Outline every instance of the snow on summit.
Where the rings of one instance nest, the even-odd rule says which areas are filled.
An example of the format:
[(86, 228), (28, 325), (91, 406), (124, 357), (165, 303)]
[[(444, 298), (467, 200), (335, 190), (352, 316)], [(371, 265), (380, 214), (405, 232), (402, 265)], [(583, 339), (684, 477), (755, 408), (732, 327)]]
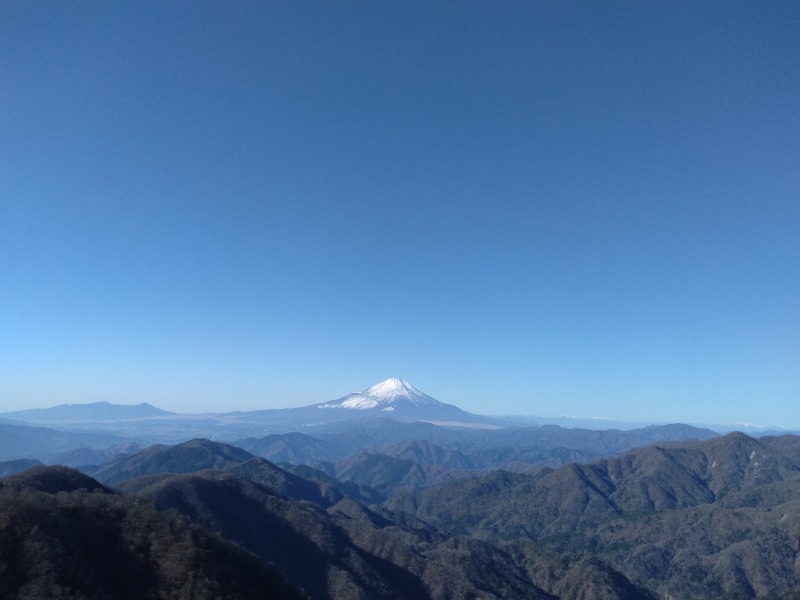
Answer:
[(296, 410), (315, 409), (314, 424), (321, 424), (326, 422), (345, 421), (353, 417), (376, 416), (402, 422), (424, 422), (447, 427), (462, 427), (495, 428), (504, 426), (494, 419), (471, 414), (453, 405), (438, 401), (400, 378), (389, 378), (358, 393), (352, 393), (333, 401), (314, 405)]
[(441, 403), (417, 389), (404, 380), (396, 378), (389, 378), (359, 393), (347, 396), (340, 401), (320, 405), (321, 408), (345, 408), (361, 410), (383, 407), (383, 410), (388, 411), (394, 410), (394, 403), (399, 402), (412, 404), (418, 406), (427, 406), (440, 405)]
[(374, 398), (380, 401), (393, 401), (402, 398), (406, 399), (415, 404), (429, 404), (433, 399), (417, 389), (407, 382), (401, 379), (394, 378), (390, 378), (375, 385), (362, 392), (362, 395)]

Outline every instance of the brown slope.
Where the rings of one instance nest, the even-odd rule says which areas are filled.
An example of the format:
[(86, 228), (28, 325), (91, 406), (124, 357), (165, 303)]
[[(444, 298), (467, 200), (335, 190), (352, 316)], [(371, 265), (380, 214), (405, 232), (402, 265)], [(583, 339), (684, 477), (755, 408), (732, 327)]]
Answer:
[(167, 476), (153, 483), (152, 488), (140, 487), (139, 493), (150, 498), (161, 508), (175, 508), (204, 526), (239, 543), (271, 563), (313, 598), (434, 598), (438, 600), (464, 598), (554, 600), (533, 582), (508, 553), (486, 542), (464, 538), (445, 538), (418, 522), (409, 526), (393, 520), (391, 513), (372, 511), (350, 498), (345, 498), (325, 511), (306, 503), (279, 497), (267, 489), (229, 473), (211, 471), (187, 475)]
[(275, 572), (249, 554), (192, 526), (184, 519), (161, 513), (148, 504), (110, 491), (92, 479), (63, 467), (42, 467), (0, 481), (0, 598), (23, 599), (105, 600), (111, 598), (122, 600), (152, 600), (207, 599), (254, 600), (268, 595), (274, 598), (296, 598), (300, 597)]
[(419, 581), (393, 566), (368, 555), (352, 544), (344, 531), (339, 528), (322, 508), (283, 497), (238, 475), (220, 471), (208, 471), (197, 473), (165, 477), (137, 490), (137, 494), (151, 499), (159, 509), (173, 508), (188, 516), (199, 525), (239, 544), (273, 565), (312, 598), (422, 598), (426, 595)]

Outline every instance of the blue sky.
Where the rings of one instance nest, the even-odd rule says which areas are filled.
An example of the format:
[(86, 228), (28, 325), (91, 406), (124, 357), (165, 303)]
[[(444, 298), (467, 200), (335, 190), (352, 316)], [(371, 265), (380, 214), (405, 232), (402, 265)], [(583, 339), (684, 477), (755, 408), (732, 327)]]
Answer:
[(182, 412), (297, 406), (329, 400), (395, 375), (431, 395), (475, 412), (694, 422), (750, 422), (800, 428), (800, 5), (794, 2), (182, 2), (10, 2), (0, 3), (0, 405), (6, 410), (90, 401), (145, 402)]

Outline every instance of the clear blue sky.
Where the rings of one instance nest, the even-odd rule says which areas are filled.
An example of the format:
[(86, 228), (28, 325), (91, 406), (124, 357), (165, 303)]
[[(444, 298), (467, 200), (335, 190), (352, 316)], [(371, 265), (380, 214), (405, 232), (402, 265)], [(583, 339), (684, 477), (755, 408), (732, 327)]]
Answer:
[(0, 406), (5, 410), (79, 402), (151, 403), (180, 412), (297, 406), (329, 400), (395, 375), (433, 396), (477, 413), (593, 416), (635, 420), (750, 422), (800, 427), (800, 3), (779, 1), (617, 2), (24, 2), (0, 3)]

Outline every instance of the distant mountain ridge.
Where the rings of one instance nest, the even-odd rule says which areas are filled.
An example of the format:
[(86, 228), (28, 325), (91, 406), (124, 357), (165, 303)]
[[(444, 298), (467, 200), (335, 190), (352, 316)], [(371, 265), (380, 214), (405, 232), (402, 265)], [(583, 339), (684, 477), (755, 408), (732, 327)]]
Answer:
[(106, 449), (130, 442), (126, 438), (104, 431), (67, 431), (8, 421), (0, 421), (0, 461), (6, 461), (18, 459), (35, 458), (44, 461), (49, 461), (68, 451), (72, 451), (79, 448)]
[(326, 461), (333, 463), (365, 451), (397, 458), (412, 458), (422, 464), (439, 464), (453, 468), (518, 470), (537, 465), (559, 466), (567, 462), (586, 462), (619, 454), (629, 449), (663, 441), (705, 440), (718, 436), (712, 431), (681, 425), (653, 426), (637, 430), (621, 431), (571, 430), (552, 425), (539, 427), (491, 429), (454, 429), (437, 426), (430, 423), (400, 423), (387, 418), (344, 422), (341, 426), (311, 435), (304, 433), (272, 434), (259, 438), (244, 438), (234, 443), (248, 451), (276, 462), (314, 465)]
[[(668, 423), (654, 422), (631, 422), (597, 418), (482, 415), (468, 412), (454, 405), (439, 401), (402, 379), (392, 377), (359, 392), (351, 393), (334, 400), (294, 408), (271, 408), (221, 413), (173, 413), (146, 403), (134, 405), (119, 405), (103, 402), (84, 404), (63, 404), (49, 408), (31, 409), (0, 413), (0, 423), (17, 424), (24, 422), (70, 429), (119, 434), (143, 444), (162, 443), (178, 443), (192, 438), (205, 437), (229, 441), (268, 434), (282, 434), (294, 431), (314, 433), (330, 427), (345, 426), (357, 419), (389, 419), (401, 423), (428, 423), (450, 428), (475, 429), (498, 429), (557, 425), (563, 428), (598, 431), (619, 430), (643, 430), (650, 426), (665, 427)], [(757, 436), (799, 433), (777, 427), (691, 423), (694, 428), (713, 430), (717, 435), (739, 430)]]
[(130, 419), (138, 419), (171, 415), (175, 414), (156, 407), (148, 403), (142, 403), (135, 405), (118, 405), (103, 401), (99, 402), (83, 404), (62, 404), (48, 408), (30, 409), (4, 413), (0, 413), (0, 417), (23, 421), (48, 423), (68, 421), (112, 421)]

